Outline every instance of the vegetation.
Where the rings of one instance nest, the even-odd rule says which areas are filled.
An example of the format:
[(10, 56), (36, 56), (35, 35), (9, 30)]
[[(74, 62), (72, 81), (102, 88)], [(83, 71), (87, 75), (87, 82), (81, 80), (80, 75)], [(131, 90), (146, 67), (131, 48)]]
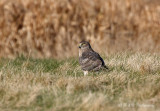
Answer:
[(0, 59), (0, 111), (15, 111), (19, 110), (22, 111), (102, 111), (111, 110), (115, 111), (119, 110), (123, 111), (132, 109), (142, 111), (147, 110), (152, 111), (160, 109), (160, 56), (155, 54), (135, 53), (118, 53), (116, 54), (106, 56), (108, 57), (103, 57), (106, 63), (110, 69), (109, 71), (93, 72), (88, 75), (89, 76), (84, 77), (79, 65), (77, 58), (70, 58), (65, 60), (45, 59), (41, 59), (27, 58), (23, 56), (20, 56), (14, 59), (8, 59), (4, 58)]
[(80, 41), (84, 39), (90, 42), (94, 49), (95, 49), (99, 52), (106, 54), (121, 51), (127, 50), (151, 52), (159, 52), (160, 48), (160, 0), (0, 0), (0, 57), (14, 57), (21, 54), (33, 57), (50, 57), (59, 58), (77, 56), (77, 46)]
[[(105, 111), (116, 110), (127, 111), (132, 109), (142, 111), (147, 110), (151, 111), (160, 110), (160, 32), (160, 0), (0, 0), (0, 111), (57, 111)], [(89, 41), (95, 50), (100, 53), (104, 53), (104, 59), (109, 68), (109, 71), (91, 72), (88, 76), (84, 77), (79, 65), (77, 57), (78, 53), (78, 44), (81, 40), (85, 40)], [(128, 50), (134, 52), (127, 52)], [(18, 56), (22, 54), (24, 56)]]

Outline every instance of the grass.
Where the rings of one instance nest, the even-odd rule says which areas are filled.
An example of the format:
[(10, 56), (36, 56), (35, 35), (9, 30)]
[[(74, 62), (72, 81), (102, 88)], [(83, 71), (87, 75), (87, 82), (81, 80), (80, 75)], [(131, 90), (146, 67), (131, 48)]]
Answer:
[(103, 71), (94, 73), (90, 73), (88, 76), (84, 77), (79, 65), (77, 58), (71, 58), (62, 60), (48, 59), (39, 59), (27, 58), (23, 56), (18, 57), (14, 59), (6, 59), (4, 58), (0, 59), (0, 110), (5, 111), (18, 111), (16, 110), (25, 111), (83, 111), (100, 111), (111, 110), (115, 111), (120, 110), (120, 111), (129, 110), (135, 110), (144, 111), (148, 110), (152, 111), (160, 109), (160, 56), (155, 54), (137, 53), (119, 53), (117, 54), (109, 55), (108, 57), (104, 57), (106, 63), (110, 69), (108, 72)]

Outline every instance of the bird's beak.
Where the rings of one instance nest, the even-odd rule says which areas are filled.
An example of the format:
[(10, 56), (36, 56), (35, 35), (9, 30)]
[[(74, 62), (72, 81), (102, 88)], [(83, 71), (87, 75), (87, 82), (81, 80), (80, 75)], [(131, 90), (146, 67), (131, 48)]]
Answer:
[(79, 44), (79, 48), (81, 48), (81, 44)]

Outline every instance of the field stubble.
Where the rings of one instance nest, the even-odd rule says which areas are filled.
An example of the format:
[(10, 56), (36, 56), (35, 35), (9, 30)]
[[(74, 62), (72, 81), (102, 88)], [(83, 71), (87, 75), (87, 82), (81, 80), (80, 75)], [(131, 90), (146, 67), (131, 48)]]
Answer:
[(86, 0), (21, 0), (0, 0), (0, 57), (14, 57), (21, 54), (26, 55), (30, 54), (30, 56), (35, 57), (57, 57), (61, 58), (65, 57), (76, 56), (77, 54), (77, 43), (84, 39), (91, 42), (94, 49), (107, 55), (107, 54), (119, 51), (127, 50), (140, 51), (158, 52), (160, 49), (160, 4), (159, 0)]
[(160, 110), (160, 58), (157, 54), (131, 53), (120, 53), (118, 54), (110, 55), (106, 57), (103, 57), (106, 63), (110, 69), (108, 72), (102, 71), (98, 73), (90, 73), (88, 76), (84, 77), (76, 58), (72, 58), (65, 60), (43, 59), (39, 59), (25, 58), (23, 55), (15, 59), (0, 59), (0, 110), (7, 111), (13, 110), (29, 111), (27, 110), (42, 111), (83, 111), (104, 111), (108, 110), (117, 111), (133, 110), (140, 111), (156, 111)]

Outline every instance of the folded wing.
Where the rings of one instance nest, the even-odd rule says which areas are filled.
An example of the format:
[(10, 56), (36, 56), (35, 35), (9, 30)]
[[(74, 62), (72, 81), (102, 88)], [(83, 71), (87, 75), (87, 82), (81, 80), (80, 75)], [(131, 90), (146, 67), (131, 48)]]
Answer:
[(79, 58), (79, 61), (81, 65), (83, 71), (84, 70), (88, 70), (86, 71), (94, 70), (94, 71), (98, 70), (103, 66), (105, 66), (103, 59), (101, 58), (99, 54), (93, 51), (87, 51), (89, 52), (85, 52), (81, 55), (83, 56)]

